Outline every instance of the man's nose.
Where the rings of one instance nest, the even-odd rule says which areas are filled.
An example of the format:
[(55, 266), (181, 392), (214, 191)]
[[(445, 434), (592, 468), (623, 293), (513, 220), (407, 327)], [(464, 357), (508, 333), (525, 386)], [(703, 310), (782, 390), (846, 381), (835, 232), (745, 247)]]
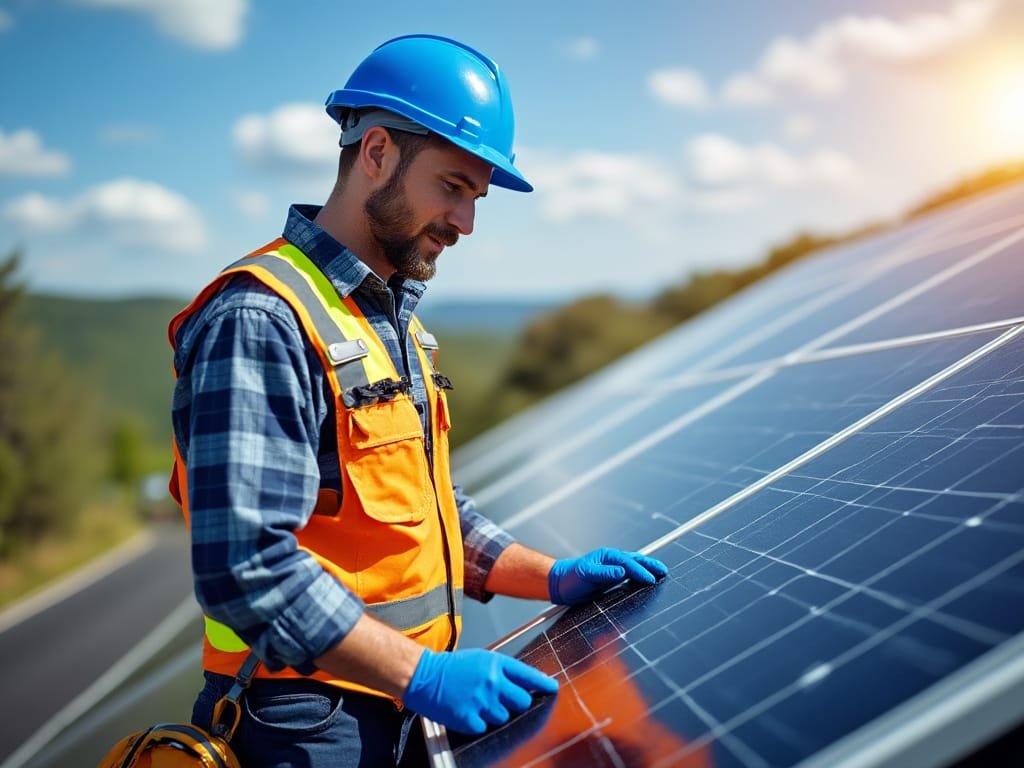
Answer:
[(450, 225), (456, 228), (461, 235), (470, 235), (474, 229), (475, 211), (475, 200), (469, 199), (461, 202), (455, 207), (451, 211), (448, 217), (448, 221)]

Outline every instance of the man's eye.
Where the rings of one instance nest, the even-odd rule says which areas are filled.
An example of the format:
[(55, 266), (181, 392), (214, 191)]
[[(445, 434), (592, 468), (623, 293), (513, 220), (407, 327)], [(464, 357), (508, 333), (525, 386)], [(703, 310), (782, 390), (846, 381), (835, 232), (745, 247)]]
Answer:
[(457, 184), (450, 182), (446, 180), (442, 180), (442, 184), (444, 188), (447, 192), (456, 192), (459, 188)]

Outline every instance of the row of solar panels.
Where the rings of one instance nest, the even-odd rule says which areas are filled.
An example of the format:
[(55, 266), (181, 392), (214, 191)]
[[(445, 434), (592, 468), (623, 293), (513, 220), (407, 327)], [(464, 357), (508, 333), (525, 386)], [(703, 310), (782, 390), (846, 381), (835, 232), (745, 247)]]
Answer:
[[(507, 727), (470, 742), (432, 729), (436, 764), (600, 766), (946, 765), (1024, 718), (1024, 292), (1024, 187), (1016, 186), (800, 262), (473, 442), (457, 456), (457, 476), (489, 515), (527, 543), (563, 556), (608, 544), (655, 552), (671, 566), (670, 578), (650, 589), (613, 591), (592, 607), (549, 616), (505, 648), (561, 678), (562, 691)], [(544, 606), (498, 598), (486, 607), (467, 605), (465, 643), (486, 645), (532, 620)]]

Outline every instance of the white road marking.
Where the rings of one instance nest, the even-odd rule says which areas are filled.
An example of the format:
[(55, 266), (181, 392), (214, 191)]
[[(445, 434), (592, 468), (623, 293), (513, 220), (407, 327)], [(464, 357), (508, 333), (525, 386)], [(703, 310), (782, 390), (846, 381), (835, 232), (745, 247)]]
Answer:
[(46, 586), (17, 602), (0, 613), (0, 634), (14, 626), (79, 592), (153, 548), (155, 544), (155, 537), (150, 531), (144, 531), (75, 572), (55, 583)]
[(94, 682), (45, 723), (1, 764), (0, 768), (22, 768), (45, 747), (78, 719), (83, 716), (123, 683), (188, 625), (200, 615), (199, 606), (190, 593), (156, 628)]

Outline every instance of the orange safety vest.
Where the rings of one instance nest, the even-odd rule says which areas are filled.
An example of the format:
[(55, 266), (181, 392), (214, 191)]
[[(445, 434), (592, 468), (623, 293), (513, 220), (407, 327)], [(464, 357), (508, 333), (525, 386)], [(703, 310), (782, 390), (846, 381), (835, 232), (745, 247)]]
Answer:
[[(432, 466), (428, 463), (420, 417), (409, 395), (404, 392), (371, 404), (352, 405), (353, 389), (386, 379), (398, 381), (400, 377), (384, 345), (351, 297), (341, 299), (321, 271), (295, 246), (280, 238), (228, 267), (170, 322), (171, 346), (183, 321), (202, 309), (232, 275), (242, 272), (253, 276), (288, 302), (322, 361), (334, 398), (342, 494), (326, 488), (320, 491), (315, 510), (305, 527), (296, 533), (299, 546), (366, 604), (367, 611), (432, 650), (453, 649), (460, 634), (464, 563), (460, 524), (450, 475), (447, 431), (451, 428), (446, 395), (433, 379), (436, 342), (414, 316), (411, 326), (426, 385), (432, 429)], [(233, 677), (250, 650), (231, 629), (207, 616), (203, 655), (203, 669)], [(186, 461), (175, 443), (175, 463), (169, 487), (189, 523)], [(385, 695), (319, 670), (311, 677), (345, 688)], [(302, 676), (290, 668), (272, 674), (261, 665), (257, 677), (292, 678)]]

